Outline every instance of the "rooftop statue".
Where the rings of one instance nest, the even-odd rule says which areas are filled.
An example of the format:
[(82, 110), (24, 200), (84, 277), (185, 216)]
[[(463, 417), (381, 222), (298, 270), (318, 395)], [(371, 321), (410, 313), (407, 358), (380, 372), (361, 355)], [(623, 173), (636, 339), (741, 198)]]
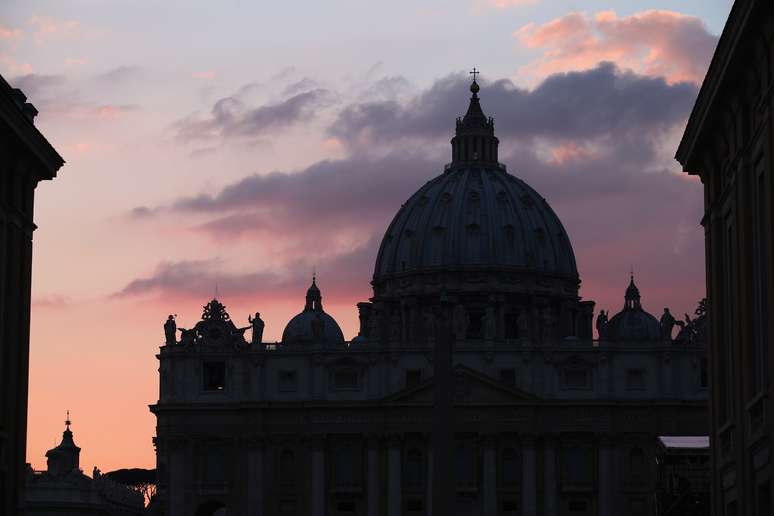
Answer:
[(169, 315), (167, 319), (164, 324), (165, 342), (168, 345), (174, 345), (176, 342), (176, 333), (177, 329), (174, 315)]
[(256, 312), (254, 318), (248, 315), (248, 321), (252, 326), (252, 334), (251, 343), (254, 345), (260, 345), (262, 342), (263, 333), (265, 325), (264, 321), (260, 317), (260, 313)]
[(608, 316), (605, 310), (600, 310), (596, 322), (596, 327), (598, 334), (599, 340), (604, 340), (607, 338), (607, 334)]
[(675, 318), (673, 317), (668, 308), (664, 307), (664, 312), (660, 320), (661, 332), (662, 340), (667, 341), (672, 341), (672, 332), (676, 322)]

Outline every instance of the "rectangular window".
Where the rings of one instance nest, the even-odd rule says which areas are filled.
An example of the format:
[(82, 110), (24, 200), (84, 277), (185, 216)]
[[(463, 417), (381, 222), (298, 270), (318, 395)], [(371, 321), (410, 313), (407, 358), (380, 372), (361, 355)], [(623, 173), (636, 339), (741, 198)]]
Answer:
[(296, 515), (296, 501), (289, 499), (280, 501), (279, 505), (280, 513), (284, 516)]
[(568, 508), (569, 512), (585, 512), (588, 505), (586, 501), (582, 500), (570, 500), (568, 504)]
[(585, 389), (589, 387), (588, 371), (581, 369), (570, 369), (564, 371), (563, 379), (565, 388), (572, 389)]
[(629, 369), (626, 373), (626, 390), (645, 390), (645, 374), (644, 370), (640, 369)]
[(334, 386), (336, 390), (358, 390), (358, 375), (357, 371), (345, 369), (346, 370), (339, 370), (334, 372)]
[(409, 499), (407, 502), (407, 507), (406, 507), (409, 512), (413, 512), (420, 513), (422, 512), (424, 508), (422, 500), (416, 499)]
[(284, 370), (278, 372), (278, 390), (281, 392), (293, 392), (297, 390), (297, 373), (294, 371)]
[(225, 482), (225, 451), (222, 446), (216, 444), (212, 444), (207, 446), (204, 456), (204, 472), (203, 479), (205, 483), (221, 483)]
[(352, 501), (342, 501), (337, 503), (337, 510), (339, 514), (354, 514), (356, 510), (356, 502)]
[(516, 387), (516, 377), (514, 369), (500, 369), (500, 381), (505, 384), (512, 387)]
[(410, 369), (406, 371), (405, 382), (407, 388), (415, 387), (421, 383), (421, 369)]
[(203, 391), (221, 391), (225, 390), (226, 372), (225, 362), (204, 362), (202, 367)]

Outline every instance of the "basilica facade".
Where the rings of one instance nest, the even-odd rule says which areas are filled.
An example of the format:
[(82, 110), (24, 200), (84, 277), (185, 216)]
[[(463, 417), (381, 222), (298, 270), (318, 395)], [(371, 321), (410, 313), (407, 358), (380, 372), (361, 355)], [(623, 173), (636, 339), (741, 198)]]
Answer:
[[(217, 298), (209, 302), (194, 329), (178, 330), (171, 315), (165, 326), (166, 340), (159, 353), (160, 395), (151, 410), (157, 417), (158, 508), (170, 516), (196, 514), (354, 516), (439, 515), (439, 500), (450, 500), (451, 514), (497, 516), (654, 515), (659, 436), (707, 435), (707, 387), (703, 304), (694, 317), (678, 322), (666, 310), (659, 320), (646, 311), (633, 275), (622, 283), (622, 309), (615, 315), (594, 312), (594, 302), (579, 297), (580, 278), (568, 234), (546, 199), (500, 164), (493, 120), (483, 114), (475, 80), (467, 113), (457, 121), (450, 162), (401, 206), (385, 233), (374, 266), (372, 299), (358, 304), (360, 331), (348, 342), (334, 319), (324, 311), (322, 292), (313, 278), (300, 313), (287, 324), (280, 343), (263, 343), (263, 323), (256, 313), (249, 341)], [(438, 408), (443, 395), (450, 401), (446, 413)], [(447, 442), (437, 437), (444, 431), (452, 437)]]

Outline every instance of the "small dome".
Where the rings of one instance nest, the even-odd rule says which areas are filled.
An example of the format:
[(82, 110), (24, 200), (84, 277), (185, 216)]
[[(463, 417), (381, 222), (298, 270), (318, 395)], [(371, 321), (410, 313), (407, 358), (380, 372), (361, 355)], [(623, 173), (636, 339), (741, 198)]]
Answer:
[(613, 341), (648, 341), (659, 340), (661, 336), (661, 327), (659, 321), (652, 315), (644, 310), (641, 305), (639, 290), (635, 284), (632, 274), (625, 295), (625, 302), (623, 310), (611, 318), (608, 324), (608, 338)]
[(319, 289), (316, 284), (316, 278), (313, 277), (313, 282), (307, 292), (304, 310), (289, 321), (283, 332), (282, 343), (294, 345), (303, 344), (340, 344), (344, 343), (343, 333), (335, 319), (325, 312), (322, 307), (322, 297)]

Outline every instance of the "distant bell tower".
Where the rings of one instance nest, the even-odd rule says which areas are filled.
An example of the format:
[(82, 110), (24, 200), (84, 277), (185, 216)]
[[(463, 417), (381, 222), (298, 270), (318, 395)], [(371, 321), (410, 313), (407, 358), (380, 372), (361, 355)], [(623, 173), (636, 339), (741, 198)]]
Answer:
[(61, 443), (57, 446), (46, 452), (48, 473), (54, 476), (59, 477), (64, 476), (75, 470), (79, 470), (79, 462), (80, 448), (74, 443), (72, 431), (69, 429), (72, 423), (68, 411), (66, 421), (65, 419), (66, 428), (63, 434)]

